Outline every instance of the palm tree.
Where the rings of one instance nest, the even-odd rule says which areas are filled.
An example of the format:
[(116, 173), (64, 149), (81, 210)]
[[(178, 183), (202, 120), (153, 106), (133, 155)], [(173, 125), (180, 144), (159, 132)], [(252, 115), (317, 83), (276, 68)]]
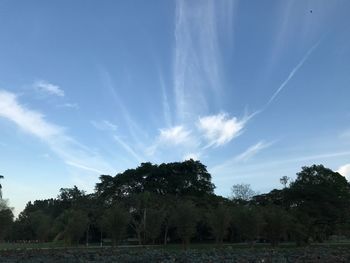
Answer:
[[(0, 183), (0, 199), (2, 199), (2, 186)], [(0, 179), (3, 179), (5, 177), (2, 175), (0, 175)]]

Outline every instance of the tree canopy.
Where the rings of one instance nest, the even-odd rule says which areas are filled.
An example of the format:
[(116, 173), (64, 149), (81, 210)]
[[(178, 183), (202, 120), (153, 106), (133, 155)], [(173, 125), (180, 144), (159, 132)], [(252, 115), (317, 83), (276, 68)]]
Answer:
[(211, 176), (204, 165), (199, 161), (191, 160), (182, 162), (178, 162), (156, 165), (149, 163), (143, 163), (135, 169), (129, 169), (115, 176), (101, 175), (100, 180), (101, 182), (96, 184), (96, 191), (98, 195), (108, 200), (113, 200), (144, 192), (148, 192), (160, 195), (169, 195), (182, 196), (191, 195), (200, 196), (213, 193), (215, 187), (213, 183), (211, 183)]
[(156, 165), (149, 163), (143, 163), (135, 169), (129, 169), (114, 176), (102, 175), (94, 193), (88, 194), (76, 187), (68, 188), (61, 188), (57, 197), (45, 200), (37, 200), (29, 203), (13, 223), (13, 213), (4, 200), (0, 203), (0, 239), (19, 240), (64, 241), (68, 244), (98, 242), (102, 243), (107, 236), (116, 244), (123, 242), (128, 238), (140, 244), (148, 244), (182, 242), (186, 247), (193, 240), (200, 242), (246, 242), (252, 245), (259, 240), (276, 245), (284, 241), (294, 241), (299, 245), (314, 241), (323, 241), (334, 235), (350, 237), (350, 186), (345, 177), (321, 165), (314, 165), (302, 168), (293, 181), (287, 177), (282, 178), (283, 189), (274, 189), (268, 193), (256, 195), (247, 184), (233, 185), (233, 198), (226, 198), (214, 194), (214, 185), (211, 181), (211, 176), (204, 165), (198, 161), (187, 161)]

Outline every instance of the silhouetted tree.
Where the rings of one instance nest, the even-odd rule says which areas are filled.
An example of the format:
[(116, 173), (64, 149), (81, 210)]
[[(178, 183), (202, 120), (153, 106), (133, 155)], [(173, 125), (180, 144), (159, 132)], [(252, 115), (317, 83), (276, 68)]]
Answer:
[(185, 249), (187, 249), (191, 239), (195, 234), (196, 232), (197, 217), (198, 218), (197, 210), (195, 206), (192, 202), (188, 201), (183, 201), (185, 202), (178, 203), (174, 212), (173, 219), (174, 217), (174, 223), (178, 235), (181, 239)]
[(116, 204), (115, 205), (108, 209), (106, 211), (103, 217), (102, 222), (102, 223), (107, 234), (109, 236), (112, 238), (114, 246), (118, 244), (122, 239), (123, 238), (127, 228), (129, 221), (129, 214), (123, 206)]
[(229, 207), (222, 204), (219, 204), (216, 208), (211, 209), (211, 211), (207, 214), (209, 226), (211, 227), (212, 233), (214, 236), (218, 244), (222, 244), (223, 242), (224, 237), (226, 236), (231, 219), (231, 212)]
[(248, 184), (236, 184), (232, 186), (231, 191), (231, 197), (233, 200), (242, 201), (249, 201), (256, 193), (252, 190), (250, 185)]

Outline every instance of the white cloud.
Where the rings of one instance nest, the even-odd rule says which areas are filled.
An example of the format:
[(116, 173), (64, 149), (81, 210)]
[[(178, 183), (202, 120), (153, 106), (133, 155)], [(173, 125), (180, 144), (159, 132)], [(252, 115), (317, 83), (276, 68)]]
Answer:
[(185, 147), (194, 146), (195, 144), (195, 139), (191, 137), (191, 131), (186, 129), (184, 126), (180, 125), (179, 126), (175, 126), (170, 128), (162, 129), (159, 130), (159, 134), (155, 142), (151, 146), (146, 149), (146, 153), (149, 155), (153, 155), (159, 147), (160, 148), (165, 148), (171, 146), (181, 146), (187, 148)]
[(288, 83), (294, 76), (297, 72), (303, 65), (309, 57), (318, 46), (320, 44), (321, 40), (320, 40), (310, 48), (300, 61), (292, 70), (289, 74), (288, 76), (279, 87), (271, 97), (267, 103), (264, 108), (265, 108), (270, 105), (270, 104), (285, 87)]
[(189, 137), (191, 132), (187, 130), (182, 126), (176, 126), (166, 129), (160, 129), (160, 133), (159, 140), (161, 143), (172, 144), (177, 145), (185, 142), (189, 140)]
[(17, 101), (16, 95), (12, 93), (2, 90), (0, 90), (0, 116), (8, 119), (12, 121), (18, 125), (21, 129), (38, 137), (45, 140), (48, 140), (62, 134), (64, 129), (56, 125), (50, 123), (45, 120), (44, 115), (38, 112), (30, 110), (20, 105)]
[(238, 136), (242, 131), (247, 120), (239, 120), (235, 117), (229, 119), (228, 114), (222, 113), (215, 115), (207, 116), (199, 118), (197, 125), (199, 129), (203, 134), (205, 138), (208, 142), (208, 144), (205, 148), (213, 146), (217, 147), (225, 144), (229, 142), (234, 138)]
[(101, 130), (109, 130), (116, 131), (118, 126), (115, 124), (107, 120), (104, 120), (100, 121), (91, 121), (91, 123), (96, 129)]
[(100, 170), (99, 170), (82, 164), (71, 161), (65, 161), (65, 163), (71, 166), (79, 168), (85, 170), (94, 172), (99, 174), (103, 174), (105, 172)]
[(65, 108), (79, 109), (79, 105), (76, 103), (63, 103), (65, 104), (58, 105), (58, 107)]
[(262, 150), (270, 146), (273, 143), (267, 143), (263, 141), (261, 141), (256, 144), (250, 147), (245, 151), (239, 155), (235, 157), (235, 161), (246, 161), (251, 158), (257, 154)]
[(78, 164), (74, 167), (84, 168), (83, 169), (97, 172), (100, 171), (112, 172), (113, 170), (110, 165), (103, 160), (99, 155), (92, 151), (86, 146), (82, 145), (66, 134), (65, 129), (46, 120), (43, 114), (25, 107), (18, 102), (16, 95), (7, 91), (0, 90), (0, 117), (5, 118), (14, 123), (22, 130), (40, 139), (48, 145), (54, 153), (55, 153), (69, 165)]
[(337, 171), (339, 173), (345, 177), (346, 177), (349, 182), (350, 180), (350, 164), (346, 164), (340, 167), (339, 168)]
[(47, 93), (51, 95), (59, 96), (60, 97), (64, 97), (65, 93), (64, 92), (59, 86), (55, 85), (43, 80), (38, 80), (40, 81), (37, 81), (33, 84), (34, 88), (41, 92), (43, 92)]
[[(222, 82), (222, 55), (220, 47), (220, 41), (223, 36), (221, 35), (217, 28), (232, 33), (232, 13), (233, 5), (228, 1), (189, 1), (180, 0), (176, 2), (175, 29), (175, 43), (173, 73), (173, 84), (175, 99), (175, 105), (178, 121), (186, 121), (208, 109), (208, 100), (217, 103), (220, 101)], [(229, 34), (226, 35), (230, 38)]]

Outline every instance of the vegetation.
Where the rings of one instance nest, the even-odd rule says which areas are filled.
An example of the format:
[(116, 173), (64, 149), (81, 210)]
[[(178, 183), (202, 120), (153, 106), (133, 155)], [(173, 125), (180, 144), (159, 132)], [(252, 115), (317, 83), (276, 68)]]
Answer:
[(257, 243), (270, 243), (273, 247), (283, 242), (294, 242), (298, 245), (308, 244), (314, 241), (323, 242), (335, 236), (350, 238), (350, 185), (343, 176), (321, 165), (303, 167), (293, 182), (287, 177), (281, 177), (282, 189), (275, 189), (265, 194), (256, 194), (251, 190), (249, 185), (241, 184), (232, 187), (233, 192), (229, 199), (214, 194), (214, 186), (211, 181), (211, 176), (204, 165), (198, 161), (190, 160), (189, 161), (156, 165), (149, 163), (143, 163), (135, 169), (130, 169), (115, 176), (101, 175), (95, 193), (87, 194), (76, 187), (61, 189), (57, 198), (29, 202), (15, 221), (12, 212), (2, 198), (0, 205), (0, 239), (11, 241), (27, 240), (54, 241), (70, 244), (99, 243), (109, 239), (115, 245), (133, 241), (141, 245), (154, 244), (182, 243), (186, 249), (192, 240), (198, 243), (215, 242), (220, 245), (226, 242), (245, 242), (252, 246)]

